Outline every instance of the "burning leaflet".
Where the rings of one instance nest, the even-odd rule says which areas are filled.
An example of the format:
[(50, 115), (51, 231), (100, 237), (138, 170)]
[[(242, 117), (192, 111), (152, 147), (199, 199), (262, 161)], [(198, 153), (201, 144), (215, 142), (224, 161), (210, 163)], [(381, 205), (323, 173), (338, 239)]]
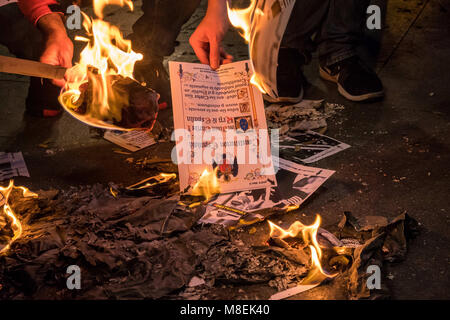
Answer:
[[(7, 242), (7, 244), (0, 248), (0, 254), (4, 253), (9, 250), (12, 243), (22, 235), (22, 225), (14, 212), (10, 206), (9, 202), (9, 198), (14, 188), (19, 189), (22, 191), (24, 197), (37, 197), (38, 195), (30, 191), (24, 187), (18, 187), (14, 186), (12, 179), (7, 187), (0, 187), (0, 211), (1, 215), (0, 218), (0, 239), (3, 238), (3, 231), (5, 230), (5, 226), (10, 225), (12, 232), (12, 236)], [(6, 218), (5, 222), (2, 221), (3, 218)]]
[(86, 46), (81, 53), (79, 62), (72, 68), (67, 71), (67, 82), (60, 95), (59, 100), (65, 109), (77, 119), (90, 125), (106, 129), (122, 130), (143, 129), (152, 129), (157, 117), (159, 94), (134, 80), (133, 73), (135, 63), (143, 58), (142, 54), (134, 52), (131, 47), (131, 41), (124, 39), (119, 29), (101, 19), (103, 8), (108, 4), (127, 5), (131, 10), (133, 6), (131, 0), (119, 0), (115, 1), (101, 0), (93, 0), (94, 11), (100, 19), (92, 19), (83, 13), (83, 26), (87, 33), (88, 37), (76, 36), (75, 40), (86, 42)]
[[(228, 6), (228, 14), (230, 22), (233, 26), (242, 30), (242, 36), (249, 44), (249, 52), (253, 65), (255, 71), (251, 81), (260, 91), (274, 98), (278, 97), (276, 72), (278, 61), (278, 53), (282, 38), (296, 0), (269, 0), (265, 1), (251, 0), (250, 6), (245, 9), (233, 9)], [(263, 48), (263, 50), (258, 50), (258, 48)]]

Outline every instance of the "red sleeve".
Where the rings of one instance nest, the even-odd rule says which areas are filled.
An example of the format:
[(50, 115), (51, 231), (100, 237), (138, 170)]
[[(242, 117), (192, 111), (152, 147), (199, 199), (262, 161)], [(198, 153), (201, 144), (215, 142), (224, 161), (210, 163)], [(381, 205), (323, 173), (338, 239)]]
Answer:
[(49, 7), (49, 5), (59, 4), (54, 0), (18, 0), (19, 7), (22, 12), (26, 17), (28, 19), (35, 25), (39, 19), (43, 16), (48, 14), (52, 12)]

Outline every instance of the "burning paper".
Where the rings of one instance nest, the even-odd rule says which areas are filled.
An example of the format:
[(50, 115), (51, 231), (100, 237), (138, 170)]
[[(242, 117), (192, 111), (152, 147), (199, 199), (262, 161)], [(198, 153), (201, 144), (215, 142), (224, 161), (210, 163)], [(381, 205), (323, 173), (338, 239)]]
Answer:
[(30, 177), (28, 170), (21, 152), (13, 153), (8, 153), (0, 152), (0, 181), (2, 181), (15, 177), (19, 176)]
[(277, 81), (276, 73), (278, 62), (278, 51), (293, 8), (296, 0), (267, 0), (263, 1), (255, 0), (251, 0), (251, 4), (248, 8), (240, 10), (228, 8), (228, 14), (230, 21), (233, 26), (242, 30), (242, 35), (249, 44), (249, 50), (250, 56), (255, 72), (252, 81), (262, 92), (267, 94), (273, 98), (278, 98)]
[(264, 189), (254, 190), (248, 190), (240, 192), (219, 195), (217, 199), (208, 204), (205, 215), (201, 218), (200, 223), (211, 223), (220, 224), (228, 226), (234, 226), (238, 224), (244, 219), (247, 224), (264, 220), (267, 216), (277, 211), (287, 210), (295, 208), (299, 206), (310, 196), (330, 177), (334, 174), (335, 171), (304, 166), (283, 159), (279, 159), (274, 158), (274, 163), (279, 162), (279, 169), (276, 175), (276, 180), (279, 184), (270, 186)]
[(151, 133), (144, 131), (128, 131), (130, 132), (114, 131), (109, 130), (105, 132), (104, 137), (107, 140), (128, 150), (132, 152), (138, 151), (155, 144), (156, 142), (154, 138)]
[(85, 123), (99, 128), (126, 131), (134, 129), (152, 129), (157, 117), (159, 94), (134, 80), (133, 73), (135, 63), (143, 58), (142, 54), (134, 52), (131, 47), (131, 41), (124, 39), (119, 29), (102, 20), (102, 11), (107, 4), (126, 5), (133, 9), (132, 1), (128, 0), (109, 1), (105, 0), (94, 0), (94, 11), (100, 19), (92, 19), (83, 13), (84, 20), (83, 25), (88, 37), (78, 36), (74, 39), (88, 43), (80, 54), (80, 60), (66, 74), (67, 82), (60, 95), (59, 100), (65, 110), (77, 119)]
[[(0, 250), (0, 254), (5, 253), (10, 247), (12, 243), (22, 235), (22, 225), (20, 221), (17, 217), (15, 213), (12, 209), (9, 202), (9, 198), (11, 193), (14, 189), (20, 189), (24, 197), (37, 197), (38, 195), (30, 191), (24, 187), (18, 187), (14, 186), (12, 179), (7, 187), (0, 187), (0, 215), (4, 216), (10, 222), (8, 222), (12, 231), (12, 237), (8, 240), (6, 244), (1, 244)], [(0, 229), (4, 229), (2, 225)]]
[(191, 193), (200, 180), (215, 178), (220, 186), (220, 192), (224, 193), (242, 190), (260, 189), (276, 184), (272, 162), (262, 95), (250, 82), (252, 73), (250, 61), (243, 61), (221, 66), (216, 72), (208, 66), (200, 64), (175, 62), (169, 62), (174, 115), (176, 148), (176, 159), (179, 167), (180, 187), (183, 193)]
[(351, 147), (349, 145), (327, 136), (318, 133), (313, 131), (308, 131), (306, 132), (295, 132), (291, 133), (287, 136), (280, 137), (280, 154), (285, 158), (298, 163), (304, 163), (309, 164), (320, 160), (344, 150)]

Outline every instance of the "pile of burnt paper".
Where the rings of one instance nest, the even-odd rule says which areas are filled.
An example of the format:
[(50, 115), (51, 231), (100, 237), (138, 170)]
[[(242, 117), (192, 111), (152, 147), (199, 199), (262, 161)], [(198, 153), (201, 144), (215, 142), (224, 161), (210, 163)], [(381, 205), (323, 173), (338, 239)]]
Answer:
[[(252, 297), (240, 288), (248, 286), (258, 286), (258, 298), (267, 299), (276, 292), (297, 286), (308, 273), (311, 266), (310, 258), (300, 259), (294, 248), (284, 248), (270, 241), (269, 234), (264, 232), (256, 243), (248, 245), (240, 238), (246, 233), (231, 231), (219, 225), (200, 226), (198, 221), (206, 208), (202, 205), (192, 207), (180, 204), (178, 195), (163, 199), (150, 196), (134, 197), (119, 193), (113, 196), (108, 187), (94, 186), (66, 191), (38, 191), (39, 198), (25, 199), (14, 193), (10, 203), (22, 222), (23, 234), (12, 245), (9, 251), (0, 257), (0, 299), (81, 299), (90, 298), (99, 299), (184, 298), (199, 299)], [(380, 217), (358, 220), (347, 214), (333, 235), (324, 231), (319, 232), (319, 241), (332, 252), (336, 246), (344, 248), (343, 253), (334, 256), (343, 256), (325, 264), (327, 269), (340, 274), (327, 284), (316, 288), (328, 292), (324, 295), (331, 298), (345, 284), (342, 298), (366, 298), (371, 296), (364, 285), (366, 265), (401, 259), (406, 251), (407, 228), (412, 224), (405, 214), (391, 221)], [(72, 265), (80, 266), (83, 283), (80, 290), (68, 290), (67, 285), (67, 268)], [(232, 290), (227, 297), (222, 296), (224, 286)]]

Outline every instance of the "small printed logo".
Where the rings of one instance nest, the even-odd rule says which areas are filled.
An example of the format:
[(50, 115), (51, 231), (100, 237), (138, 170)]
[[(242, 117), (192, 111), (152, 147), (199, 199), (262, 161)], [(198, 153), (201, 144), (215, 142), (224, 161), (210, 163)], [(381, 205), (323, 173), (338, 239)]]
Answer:
[(381, 10), (379, 6), (377, 5), (370, 5), (367, 9), (366, 14), (370, 15), (367, 19), (366, 24), (368, 29), (371, 30), (381, 30)]
[(381, 289), (381, 270), (379, 266), (377, 265), (369, 265), (366, 271), (367, 274), (371, 274), (366, 281), (367, 288), (370, 290), (377, 289)]
[(66, 26), (68, 30), (81, 30), (81, 10), (79, 6), (75, 5), (71, 5), (67, 7), (66, 14), (67, 12)]
[(80, 290), (81, 288), (81, 269), (76, 265), (71, 265), (67, 268), (66, 273), (71, 275), (67, 278), (66, 285), (69, 290), (73, 290), (75, 289)]

